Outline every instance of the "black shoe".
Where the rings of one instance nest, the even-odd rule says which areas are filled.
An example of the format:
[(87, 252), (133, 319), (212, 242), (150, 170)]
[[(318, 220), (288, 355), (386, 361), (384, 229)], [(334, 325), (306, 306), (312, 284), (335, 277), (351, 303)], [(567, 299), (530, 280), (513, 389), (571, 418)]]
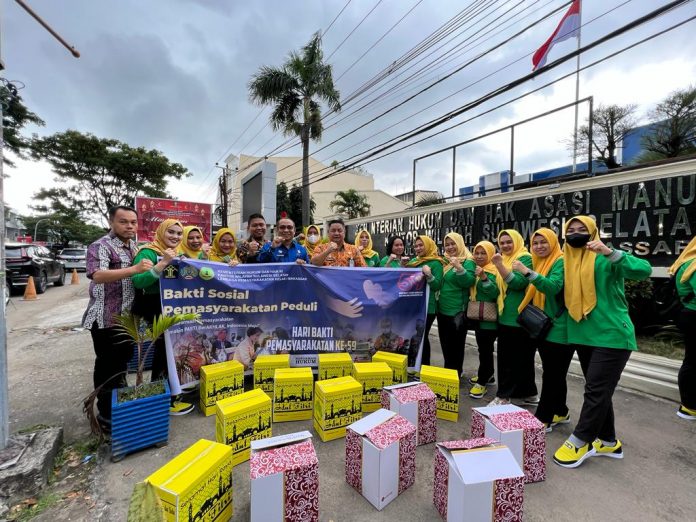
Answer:
[(111, 419), (107, 419), (99, 414), (97, 414), (97, 421), (103, 434), (110, 435), (112, 431), (112, 423)]

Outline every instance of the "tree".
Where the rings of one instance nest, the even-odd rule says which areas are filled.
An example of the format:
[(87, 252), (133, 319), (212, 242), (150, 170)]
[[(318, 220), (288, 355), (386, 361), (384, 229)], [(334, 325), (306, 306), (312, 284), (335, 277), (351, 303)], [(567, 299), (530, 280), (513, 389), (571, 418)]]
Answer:
[(360, 193), (354, 189), (349, 189), (344, 191), (338, 191), (335, 196), (336, 199), (332, 200), (329, 205), (332, 211), (345, 216), (349, 219), (352, 219), (369, 215), (371, 208), (366, 195)]
[[(637, 123), (635, 116), (637, 106), (633, 104), (623, 106), (617, 105), (600, 105), (592, 111), (592, 133), (587, 123), (578, 128), (578, 138), (577, 151), (587, 150), (590, 139), (595, 160), (602, 163), (610, 170), (621, 166), (616, 157), (618, 149), (622, 148), (623, 141), (627, 134), (636, 127)], [(569, 149), (573, 150), (573, 142), (572, 138), (567, 141)]]
[(191, 174), (180, 164), (170, 162), (168, 158), (155, 149), (147, 150), (142, 147), (135, 148), (115, 139), (102, 138), (70, 130), (47, 137), (34, 139), (32, 144), (33, 154), (36, 159), (45, 159), (51, 164), (62, 187), (40, 190), (34, 197), (40, 200), (48, 200), (51, 206), (57, 204), (76, 210), (81, 215), (102, 216), (105, 225), (108, 221), (107, 208), (118, 205), (133, 205), (135, 196), (168, 197), (166, 187), (169, 178), (180, 179)]
[(444, 197), (442, 193), (438, 192), (428, 192), (420, 195), (418, 200), (414, 206), (417, 207), (422, 207), (444, 203), (446, 202)]
[(285, 63), (279, 68), (263, 66), (252, 77), (248, 85), (251, 101), (258, 105), (274, 105), (270, 120), (273, 130), (282, 130), (285, 135), (300, 136), (303, 150), (302, 191), (302, 223), (309, 223), (311, 219), (309, 180), (309, 140), (320, 141), (322, 133), (321, 110), (319, 101), (324, 101), (332, 111), (339, 112), (341, 108), (339, 92), (335, 89), (332, 76), (332, 65), (324, 63), (321, 45), (321, 32), (317, 32), (299, 53), (292, 51)]
[(642, 145), (645, 152), (640, 156), (639, 161), (649, 161), (658, 159), (678, 157), (683, 155), (696, 153), (696, 86), (691, 86), (685, 89), (676, 91), (672, 93), (652, 110), (649, 115), (651, 121), (655, 122), (653, 131), (644, 137)]
[(43, 212), (33, 216), (22, 216), (21, 218), (29, 233), (33, 234), (37, 223), (42, 220), (37, 230), (37, 237), (32, 239), (68, 246), (71, 242), (88, 245), (106, 233), (104, 228), (88, 223), (76, 210), (67, 208), (49, 209), (42, 207)]
[(289, 191), (286, 182), (280, 182), (277, 187), (276, 196), (276, 210), (279, 217), (282, 212), (286, 212), (289, 218), (293, 220), (298, 230), (302, 227), (312, 225), (313, 218), (313, 214), (316, 208), (316, 204), (313, 197), (310, 200), (310, 220), (305, 224), (302, 219), (302, 188), (294, 184)]
[[(2, 104), (3, 116), (2, 120), (3, 128), (4, 147), (19, 158), (26, 159), (25, 151), (29, 149), (32, 140), (21, 135), (20, 132), (26, 125), (33, 124), (39, 126), (45, 125), (45, 122), (37, 115), (31, 111), (23, 104), (23, 100), (19, 95), (15, 86), (10, 83), (0, 83), (0, 103)], [(14, 163), (8, 159), (7, 155), (3, 155), (4, 163), (10, 166), (14, 166)]]

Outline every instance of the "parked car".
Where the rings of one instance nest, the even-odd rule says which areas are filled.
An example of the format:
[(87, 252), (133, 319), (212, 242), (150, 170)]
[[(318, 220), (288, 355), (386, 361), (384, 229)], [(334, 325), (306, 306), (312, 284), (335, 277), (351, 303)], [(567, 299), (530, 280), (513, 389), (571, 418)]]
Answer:
[(59, 252), (57, 259), (62, 260), (65, 264), (65, 268), (69, 270), (75, 269), (83, 271), (86, 271), (86, 249), (82, 248), (65, 248)]
[(63, 261), (59, 260), (44, 246), (32, 244), (12, 243), (5, 243), (5, 249), (7, 280), (7, 285), (12, 293), (17, 293), (27, 285), (29, 276), (33, 276), (37, 294), (43, 294), (50, 282), (57, 286), (63, 286), (65, 282), (66, 267)]

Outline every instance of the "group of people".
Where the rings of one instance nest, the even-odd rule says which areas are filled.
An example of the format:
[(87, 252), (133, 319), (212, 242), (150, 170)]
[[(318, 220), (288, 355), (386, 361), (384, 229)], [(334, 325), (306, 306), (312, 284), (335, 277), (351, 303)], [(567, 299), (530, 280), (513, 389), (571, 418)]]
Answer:
[[(515, 401), (536, 406), (536, 415), (549, 432), (557, 425), (571, 422), (566, 400), (566, 377), (573, 354), (577, 353), (586, 382), (583, 405), (573, 433), (554, 455), (555, 462), (564, 467), (575, 467), (591, 456), (623, 457), (622, 443), (615, 434), (612, 396), (631, 353), (638, 348), (624, 293), (624, 279), (643, 280), (651, 275), (651, 264), (624, 251), (612, 249), (600, 240), (595, 221), (588, 216), (576, 216), (565, 223), (563, 247), (554, 231), (543, 227), (532, 233), (529, 253), (519, 232), (508, 228), (497, 234), (498, 253), (493, 242), (480, 241), (469, 251), (462, 236), (452, 231), (444, 237), (442, 257), (433, 239), (423, 234), (412, 245), (415, 257), (407, 257), (405, 238), (394, 236), (388, 240), (386, 255), (380, 259), (366, 230), (357, 231), (354, 244), (346, 242), (346, 226), (340, 218), (327, 223), (327, 239), (322, 239), (320, 226), (310, 225), (298, 236), (292, 219), (279, 218), (272, 241), (266, 239), (267, 223), (261, 214), (248, 217), (248, 238), (238, 243), (231, 228), (220, 228), (208, 246), (201, 230), (168, 218), (161, 223), (152, 241), (136, 248), (137, 211), (124, 205), (109, 210), (111, 230), (87, 249), (87, 275), (91, 280), (90, 301), (82, 324), (91, 331), (95, 352), (94, 386), (98, 391), (98, 419), (104, 429), (109, 429), (111, 389), (125, 385), (126, 365), (132, 354), (132, 345), (123, 339), (114, 325), (113, 315), (130, 311), (149, 321), (161, 313), (158, 281), (165, 267), (177, 256), (231, 264), (288, 262), (340, 267), (420, 268), (431, 290), (423, 335), (422, 364), (430, 364), (429, 332), (436, 318), (445, 366), (463, 374), (464, 348), (467, 331), (473, 328), (478, 346), (479, 364), (477, 374), (469, 379), (471, 398), (482, 399), (495, 382), (493, 350), (497, 339), (497, 388), (493, 404), (506, 404)], [(693, 344), (696, 337), (696, 275), (696, 238), (671, 267), (684, 308), (680, 325), (686, 334), (686, 357), (678, 378), (683, 400), (678, 412), (681, 418), (696, 419), (696, 364)], [(552, 321), (545, 339), (533, 339), (517, 320), (528, 305), (535, 305)], [(153, 380), (168, 375), (163, 339), (156, 342), (152, 367)], [(540, 396), (536, 385), (534, 359), (538, 349), (542, 363), (542, 383)], [(476, 320), (467, 317), (467, 310), (486, 306), (494, 312)], [(193, 405), (173, 399), (172, 414), (188, 413)], [(253, 363), (254, 348), (243, 351), (245, 367)], [(261, 332), (246, 332), (249, 340)]]
[[(417, 257), (403, 260), (403, 238), (391, 237), (381, 266), (420, 266), (430, 288), (422, 361), (428, 365), (430, 358), (429, 331), (436, 318), (445, 367), (454, 369), (462, 376), (465, 341), (468, 329), (474, 329), (479, 355), (478, 373), (469, 379), (471, 398), (483, 398), (495, 381), (493, 350), (497, 339), (497, 389), (491, 405), (517, 403), (536, 407), (535, 414), (549, 433), (557, 425), (570, 423), (566, 379), (572, 356), (577, 354), (586, 381), (582, 408), (572, 434), (554, 454), (554, 461), (561, 466), (575, 468), (591, 456), (623, 458), (622, 442), (616, 437), (612, 397), (631, 352), (637, 349), (635, 333), (624, 292), (624, 280), (647, 280), (652, 270), (649, 263), (626, 252), (608, 247), (601, 241), (595, 221), (587, 216), (576, 216), (565, 223), (563, 247), (553, 229), (539, 228), (530, 237), (531, 252), (525, 248), (523, 237), (514, 229), (501, 230), (497, 237), (498, 253), (493, 242), (481, 241), (469, 251), (459, 233), (445, 235), (441, 257), (432, 238), (420, 235), (413, 245)], [(670, 269), (684, 306), (679, 323), (685, 335), (686, 355), (678, 377), (682, 402), (677, 413), (683, 419), (696, 420), (696, 300), (693, 295), (696, 288), (696, 242), (695, 238)], [(533, 337), (518, 319), (530, 304), (541, 311), (550, 325), (543, 338)], [(539, 395), (535, 379), (535, 355), (538, 350), (542, 364), (542, 387)], [(483, 310), (485, 305), (490, 312), (484, 317), (466, 312)]]

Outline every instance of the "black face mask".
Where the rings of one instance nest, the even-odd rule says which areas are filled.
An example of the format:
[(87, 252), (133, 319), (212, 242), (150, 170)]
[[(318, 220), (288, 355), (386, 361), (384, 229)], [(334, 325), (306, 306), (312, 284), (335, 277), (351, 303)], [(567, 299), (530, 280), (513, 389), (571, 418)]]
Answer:
[(584, 233), (573, 233), (571, 234), (567, 234), (565, 238), (567, 245), (568, 243), (571, 247), (578, 248), (582, 248), (589, 242), (590, 238), (590, 234)]

